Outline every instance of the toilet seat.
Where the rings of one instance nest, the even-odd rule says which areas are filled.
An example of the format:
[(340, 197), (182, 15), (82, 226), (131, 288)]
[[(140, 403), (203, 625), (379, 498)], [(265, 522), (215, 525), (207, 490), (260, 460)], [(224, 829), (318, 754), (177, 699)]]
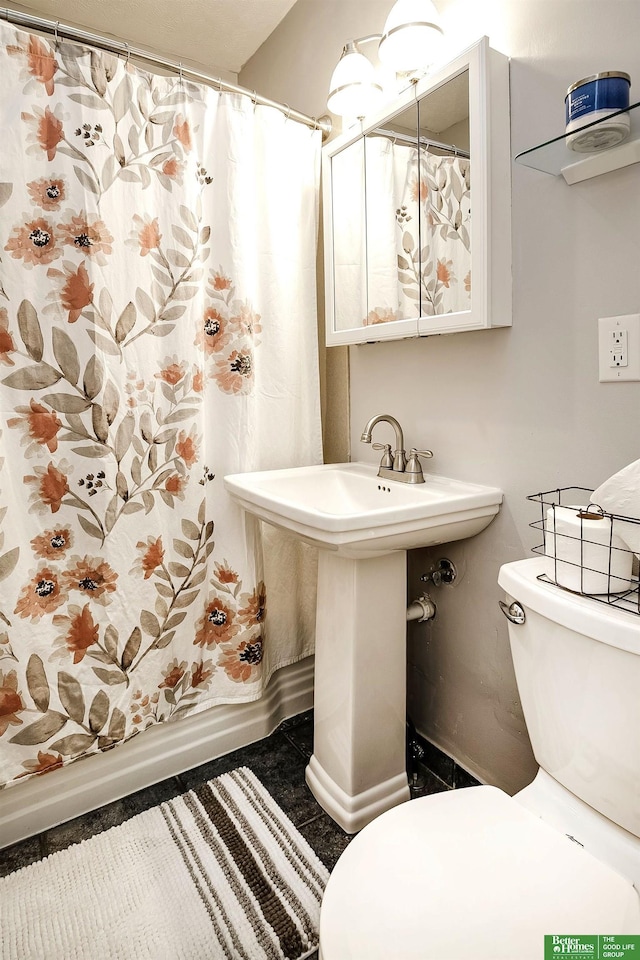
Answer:
[(321, 909), (320, 930), (321, 960), (466, 960), (471, 956), (488, 960), (540, 960), (544, 953), (544, 935), (599, 935), (640, 933), (640, 898), (631, 883), (495, 787), (479, 786), (417, 799), (392, 809), (369, 824), (347, 847), (330, 877)]

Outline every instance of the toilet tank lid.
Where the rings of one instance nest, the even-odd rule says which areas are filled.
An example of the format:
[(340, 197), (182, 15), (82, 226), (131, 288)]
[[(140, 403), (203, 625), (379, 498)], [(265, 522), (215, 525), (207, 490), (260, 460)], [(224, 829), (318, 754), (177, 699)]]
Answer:
[(536, 613), (569, 629), (603, 643), (640, 655), (640, 614), (614, 607), (607, 603), (574, 593), (545, 580), (538, 579), (547, 569), (545, 557), (535, 557), (504, 564), (500, 569), (498, 577), (499, 586), (513, 599), (518, 601), (523, 607)]

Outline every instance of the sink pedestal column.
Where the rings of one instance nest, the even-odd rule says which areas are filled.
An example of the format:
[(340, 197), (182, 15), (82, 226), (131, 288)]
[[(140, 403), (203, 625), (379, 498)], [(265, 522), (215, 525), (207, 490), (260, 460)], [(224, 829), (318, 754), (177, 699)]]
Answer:
[(355, 833), (378, 815), (409, 798), (405, 750), (406, 708), (406, 551), (398, 551), (370, 559), (346, 559), (326, 550), (319, 551), (314, 700), (314, 751), (306, 771), (306, 781), (320, 804), (347, 833)]

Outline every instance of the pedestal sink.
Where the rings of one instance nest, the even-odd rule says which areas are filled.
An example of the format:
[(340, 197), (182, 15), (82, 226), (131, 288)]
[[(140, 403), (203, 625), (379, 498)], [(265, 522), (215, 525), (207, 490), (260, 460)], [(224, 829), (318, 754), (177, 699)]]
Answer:
[(406, 657), (406, 549), (456, 541), (477, 534), (491, 522), (502, 502), (502, 490), (427, 474), (425, 483), (412, 485), (379, 479), (375, 465), (354, 462), (229, 475), (224, 480), (227, 491), (245, 510), (319, 548), (314, 704), (314, 751), (306, 771), (307, 782), (320, 804), (348, 833), (356, 832), (385, 810), (410, 798), (405, 763)]

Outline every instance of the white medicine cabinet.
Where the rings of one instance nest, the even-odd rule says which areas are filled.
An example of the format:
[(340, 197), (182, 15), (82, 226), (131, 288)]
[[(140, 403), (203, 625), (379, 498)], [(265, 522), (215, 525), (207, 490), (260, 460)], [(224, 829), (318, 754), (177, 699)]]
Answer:
[(323, 211), (325, 235), (326, 316), (328, 345), (352, 344), (511, 325), (511, 269), (509, 95), (508, 59), (490, 47), (486, 36), (442, 68), (404, 91), (396, 100), (323, 148)]

